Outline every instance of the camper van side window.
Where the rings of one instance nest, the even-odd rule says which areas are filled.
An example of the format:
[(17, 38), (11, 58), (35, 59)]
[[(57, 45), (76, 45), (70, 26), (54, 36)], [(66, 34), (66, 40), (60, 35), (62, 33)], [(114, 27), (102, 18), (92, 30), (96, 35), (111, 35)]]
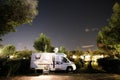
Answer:
[(67, 63), (69, 61), (64, 57), (63, 56), (62, 62)]
[(35, 56), (35, 59), (40, 59), (40, 56)]

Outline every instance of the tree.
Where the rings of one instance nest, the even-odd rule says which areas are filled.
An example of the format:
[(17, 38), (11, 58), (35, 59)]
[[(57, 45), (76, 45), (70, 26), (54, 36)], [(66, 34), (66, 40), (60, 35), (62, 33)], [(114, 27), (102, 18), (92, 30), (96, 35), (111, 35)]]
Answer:
[(120, 52), (120, 36), (119, 38), (120, 30), (120, 4), (116, 3), (115, 3), (113, 7), (113, 12), (111, 17), (109, 21), (107, 26), (102, 28), (102, 29), (98, 34), (97, 41), (98, 47), (108, 51), (111, 52), (112, 50), (112, 54), (115, 50), (116, 51)]
[(113, 13), (109, 22), (109, 26), (112, 28), (118, 28), (116, 27), (120, 26), (120, 4), (116, 3), (115, 3), (113, 7)]
[(17, 56), (17, 59), (30, 59), (30, 57), (32, 53), (32, 51), (30, 50), (25, 50), (21, 51), (17, 51), (15, 55)]
[(39, 51), (45, 52), (49, 52), (53, 51), (54, 48), (51, 46), (51, 41), (50, 40), (45, 34), (41, 33), (39, 37), (35, 39), (37, 40), (34, 41), (34, 45), (33, 45), (36, 50)]
[(65, 47), (64, 46), (60, 46), (60, 48), (58, 52), (63, 53), (67, 52), (66, 51)]
[(115, 4), (113, 7), (113, 13), (109, 22), (109, 25), (108, 25), (110, 29), (109, 34), (109, 35), (113, 41), (113, 44), (120, 44), (120, 36), (119, 38), (120, 30), (120, 4), (116, 3)]
[(3, 44), (1, 42), (0, 44), (0, 49), (2, 49), (3, 48)]
[(4, 57), (10, 57), (10, 55), (14, 55), (16, 50), (15, 46), (10, 44), (8, 45), (7, 45), (3, 48), (2, 52), (4, 53), (2, 53)]
[(0, 38), (2, 41), (2, 36), (3, 36), (8, 33), (11, 32), (15, 32), (15, 28), (20, 25), (22, 24), (31, 23), (33, 19), (34, 19), (38, 12), (37, 11), (38, 1), (36, 0), (0, 0)]

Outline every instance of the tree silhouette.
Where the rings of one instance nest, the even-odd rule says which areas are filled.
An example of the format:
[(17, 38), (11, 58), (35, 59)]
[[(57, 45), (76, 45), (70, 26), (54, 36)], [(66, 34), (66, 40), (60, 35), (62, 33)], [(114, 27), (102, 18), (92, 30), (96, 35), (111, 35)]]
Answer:
[(38, 1), (36, 0), (0, 0), (0, 38), (2, 41), (2, 36), (3, 36), (8, 33), (11, 32), (15, 32), (16, 30), (14, 29), (18, 26), (23, 25), (21, 24), (31, 23), (33, 19), (34, 19), (38, 12), (37, 13), (37, 9)]

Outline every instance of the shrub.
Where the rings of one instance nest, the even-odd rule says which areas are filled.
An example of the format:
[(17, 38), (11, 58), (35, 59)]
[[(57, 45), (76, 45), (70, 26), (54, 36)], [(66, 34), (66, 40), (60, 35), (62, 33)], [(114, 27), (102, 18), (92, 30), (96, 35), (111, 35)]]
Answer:
[(0, 65), (1, 63), (0, 68), (0, 76), (7, 76), (7, 77), (19, 74), (26, 74), (30, 73), (30, 59), (10, 59), (4, 58), (0, 58)]
[(98, 65), (102, 67), (102, 69), (106, 71), (107, 72), (120, 73), (120, 60), (119, 59), (105, 58), (100, 58), (102, 59), (98, 59)]
[(3, 76), (8, 73), (7, 72), (6, 69), (7, 71), (7, 66), (6, 65), (7, 59), (5, 58), (0, 58), (0, 76)]
[(30, 73), (30, 59), (20, 59), (19, 63), (20, 62), (21, 63), (16, 73), (19, 74), (26, 74)]

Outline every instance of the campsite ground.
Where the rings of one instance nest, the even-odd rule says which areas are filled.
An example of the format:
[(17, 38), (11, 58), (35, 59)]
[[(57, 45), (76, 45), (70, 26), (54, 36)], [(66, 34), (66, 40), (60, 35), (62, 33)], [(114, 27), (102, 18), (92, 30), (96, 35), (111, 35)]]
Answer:
[(71, 73), (51, 73), (49, 74), (34, 74), (28, 75), (16, 76), (8, 78), (0, 78), (0, 80), (120, 80), (120, 74), (114, 74), (100, 73), (91, 73), (93, 74), (87, 73), (81, 73), (77, 74)]

